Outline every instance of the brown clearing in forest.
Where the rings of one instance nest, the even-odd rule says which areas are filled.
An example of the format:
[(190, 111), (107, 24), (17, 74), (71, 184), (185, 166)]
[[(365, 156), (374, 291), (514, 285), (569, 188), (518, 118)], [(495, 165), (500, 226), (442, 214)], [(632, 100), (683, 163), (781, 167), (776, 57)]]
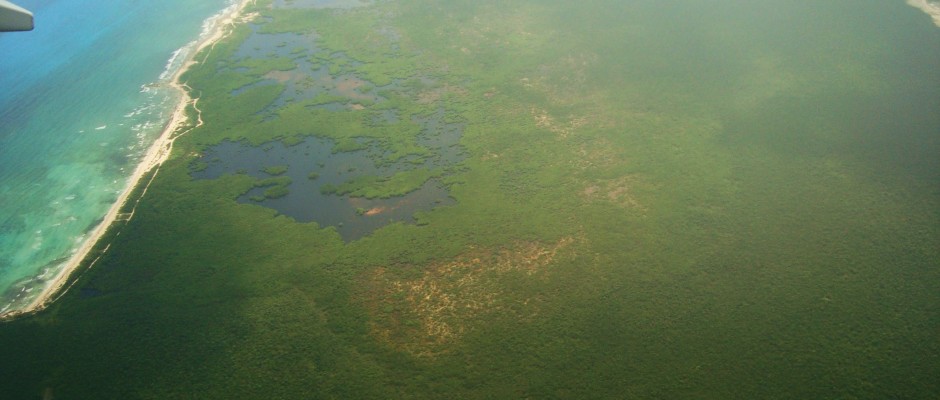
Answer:
[(418, 278), (403, 279), (386, 267), (376, 268), (364, 276), (362, 286), (365, 305), (371, 315), (371, 331), (380, 341), (418, 356), (432, 356), (444, 350), (444, 346), (457, 340), (474, 325), (493, 313), (515, 314), (521, 321), (537, 313), (538, 296), (524, 297), (508, 291), (503, 280), (513, 274), (521, 274), (527, 277), (534, 277), (556, 260), (562, 250), (570, 246), (575, 240), (568, 236), (552, 244), (533, 242), (518, 242), (506, 248), (492, 249), (472, 248), (451, 260), (428, 264)]
[(648, 210), (642, 204), (638, 202), (631, 192), (631, 187), (635, 185), (637, 181), (637, 177), (633, 175), (627, 175), (618, 178), (612, 179), (597, 180), (589, 184), (582, 190), (581, 196), (589, 200), (597, 200), (610, 202), (619, 207), (636, 209), (642, 211)]

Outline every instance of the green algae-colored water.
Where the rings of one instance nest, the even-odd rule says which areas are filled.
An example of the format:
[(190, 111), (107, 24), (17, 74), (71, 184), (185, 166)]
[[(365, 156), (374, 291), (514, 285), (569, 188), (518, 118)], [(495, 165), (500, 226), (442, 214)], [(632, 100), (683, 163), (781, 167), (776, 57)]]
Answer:
[[(207, 124), (178, 140), (173, 158), (164, 165), (131, 221), (109, 237), (110, 250), (47, 312), (0, 325), (0, 377), (0, 391), (25, 398), (51, 393), (64, 398), (785, 398), (932, 399), (940, 396), (940, 190), (940, 31), (924, 13), (899, 1), (753, 2), (623, 1), (456, 1), (316, 2), (256, 3), (259, 18), (217, 47), (188, 76)], [(421, 206), (413, 217), (362, 228), (352, 241), (334, 226), (366, 217), (353, 212), (297, 218), (284, 204), (366, 201), (354, 193), (392, 193), (384, 166), (406, 161), (415, 170), (447, 157), (448, 149), (460, 149), (437, 182), (450, 201), (447, 207)], [(459, 147), (433, 145), (420, 122), (438, 116), (460, 128)], [(289, 176), (293, 182), (286, 196), (259, 200), (259, 180)], [(356, 190), (332, 196), (315, 189), (327, 183)], [(356, 173), (327, 159), (357, 158)]]

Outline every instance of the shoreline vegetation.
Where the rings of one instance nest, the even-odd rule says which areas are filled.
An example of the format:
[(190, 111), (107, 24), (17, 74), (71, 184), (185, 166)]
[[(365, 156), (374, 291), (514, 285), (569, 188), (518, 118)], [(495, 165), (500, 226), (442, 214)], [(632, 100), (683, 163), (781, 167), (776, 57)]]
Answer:
[(933, 21), (936, 26), (940, 27), (940, 3), (928, 0), (907, 0), (907, 4), (912, 6), (921, 10), (932, 17)]
[[(120, 212), (128, 202), (130, 196), (145, 178), (149, 178), (147, 185), (152, 181), (159, 171), (159, 167), (169, 158), (175, 140), (187, 132), (201, 125), (202, 122), (197, 105), (199, 98), (191, 96), (188, 86), (179, 80), (190, 68), (199, 63), (196, 59), (206, 48), (210, 48), (229, 35), (236, 24), (245, 22), (243, 12), (247, 5), (256, 0), (238, 0), (210, 18), (216, 20), (209, 32), (200, 35), (189, 54), (168, 82), (169, 87), (179, 92), (180, 98), (171, 116), (160, 133), (127, 179), (127, 184), (117, 199), (111, 206), (99, 224), (87, 233), (87, 237), (52, 278), (48, 280), (40, 293), (26, 307), (19, 309), (12, 309), (0, 314), (0, 320), (9, 320), (42, 311), (69, 290), (76, 280), (70, 279), (117, 220), (129, 221), (133, 216), (133, 211), (126, 215)], [(181, 133), (176, 133), (188, 122), (187, 109), (191, 106), (197, 111), (197, 119), (194, 126)], [(87, 268), (91, 268), (98, 258), (94, 258)], [(140, 193), (141, 198), (146, 192), (146, 186)], [(106, 252), (110, 245), (106, 245), (102, 252)]]

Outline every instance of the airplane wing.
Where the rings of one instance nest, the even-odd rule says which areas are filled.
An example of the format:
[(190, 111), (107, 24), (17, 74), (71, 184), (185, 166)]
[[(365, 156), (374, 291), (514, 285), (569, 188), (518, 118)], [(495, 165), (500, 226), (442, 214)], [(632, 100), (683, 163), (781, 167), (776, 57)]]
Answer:
[(0, 32), (11, 31), (27, 31), (32, 30), (34, 26), (32, 13), (23, 8), (4, 0), (0, 0)]

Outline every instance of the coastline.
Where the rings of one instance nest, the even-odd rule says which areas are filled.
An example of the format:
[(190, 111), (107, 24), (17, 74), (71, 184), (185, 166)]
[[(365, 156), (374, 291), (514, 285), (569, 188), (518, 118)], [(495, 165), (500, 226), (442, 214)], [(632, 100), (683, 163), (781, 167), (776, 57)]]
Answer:
[[(149, 172), (154, 171), (150, 181), (157, 175), (159, 167), (169, 158), (175, 139), (188, 131), (174, 135), (182, 125), (189, 120), (186, 110), (191, 105), (195, 106), (199, 99), (191, 96), (186, 85), (179, 80), (192, 66), (198, 64), (195, 58), (205, 49), (214, 45), (227, 36), (236, 24), (244, 21), (243, 12), (246, 6), (255, 0), (238, 0), (208, 20), (213, 23), (208, 33), (201, 34), (199, 38), (183, 47), (193, 47), (168, 82), (168, 87), (179, 92), (180, 98), (172, 114), (159, 135), (153, 142), (132, 173), (127, 179), (127, 184), (98, 225), (89, 232), (80, 246), (72, 253), (64, 264), (43, 288), (41, 292), (24, 308), (0, 313), (0, 321), (34, 313), (44, 309), (50, 304), (67, 292), (71, 285), (66, 286), (69, 280), (105, 234), (118, 218), (121, 210), (127, 202), (131, 194)], [(195, 125), (192, 129), (202, 124), (201, 116)], [(128, 221), (134, 216), (132, 211), (126, 219)], [(141, 195), (147, 192), (145, 188)], [(89, 267), (93, 266), (96, 258)]]
[(921, 10), (932, 17), (934, 24), (940, 27), (940, 3), (932, 2), (928, 0), (907, 0), (907, 4)]

